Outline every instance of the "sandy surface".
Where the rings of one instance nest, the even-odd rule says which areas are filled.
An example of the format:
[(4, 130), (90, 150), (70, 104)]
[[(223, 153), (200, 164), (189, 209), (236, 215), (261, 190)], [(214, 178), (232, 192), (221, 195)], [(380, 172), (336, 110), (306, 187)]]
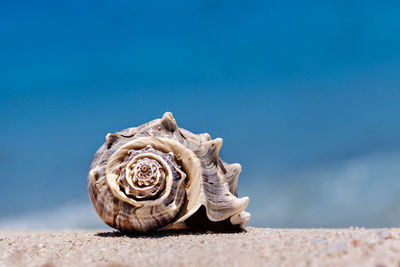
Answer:
[(116, 232), (86, 231), (80, 230), (41, 232), (17, 231), (0, 231), (0, 266), (195, 266), (307, 266), (400, 266), (400, 229), (368, 229), (360, 228), (338, 229), (284, 229), (248, 228), (248, 232), (236, 233), (201, 233), (170, 232), (147, 236), (126, 236)]

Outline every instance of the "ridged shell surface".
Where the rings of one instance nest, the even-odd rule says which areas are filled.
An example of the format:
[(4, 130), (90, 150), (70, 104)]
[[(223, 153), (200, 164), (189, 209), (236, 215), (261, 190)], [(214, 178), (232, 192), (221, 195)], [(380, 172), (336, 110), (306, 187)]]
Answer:
[(111, 227), (126, 232), (142, 232), (165, 229), (178, 225), (184, 225), (185, 221), (203, 206), (205, 207), (207, 220), (217, 222), (228, 220), (233, 225), (237, 225), (244, 228), (245, 224), (250, 218), (250, 214), (244, 211), (249, 201), (248, 197), (237, 198), (237, 180), (242, 167), (238, 164), (228, 164), (218, 157), (223, 140), (219, 138), (211, 140), (209, 134), (194, 134), (184, 129), (178, 127), (171, 113), (167, 112), (161, 119), (157, 119), (134, 128), (129, 128), (117, 133), (107, 135), (105, 143), (97, 151), (91, 164), (87, 182), (89, 196), (96, 211), (102, 220)]

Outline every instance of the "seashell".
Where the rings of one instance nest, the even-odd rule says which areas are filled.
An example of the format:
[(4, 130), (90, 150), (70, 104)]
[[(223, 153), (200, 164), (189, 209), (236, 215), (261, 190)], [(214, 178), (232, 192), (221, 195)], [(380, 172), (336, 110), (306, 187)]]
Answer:
[[(225, 222), (224, 227), (234, 226), (244, 228), (245, 224), (250, 218), (250, 214), (244, 211), (249, 201), (248, 197), (237, 198), (237, 182), (241, 168), (240, 164), (228, 164), (221, 159), (218, 154), (222, 144), (222, 138), (211, 140), (209, 134), (194, 134), (187, 130), (178, 127), (171, 113), (167, 112), (162, 118), (151, 121), (138, 127), (126, 129), (106, 136), (106, 142), (98, 149), (91, 164), (87, 182), (89, 196), (96, 211), (102, 220), (110, 226), (124, 232), (142, 232), (187, 226), (190, 218), (194, 218), (198, 222), (205, 223), (206, 227), (211, 226), (213, 222)], [(203, 208), (205, 214), (200, 214)], [(193, 216), (196, 212), (201, 215)]]

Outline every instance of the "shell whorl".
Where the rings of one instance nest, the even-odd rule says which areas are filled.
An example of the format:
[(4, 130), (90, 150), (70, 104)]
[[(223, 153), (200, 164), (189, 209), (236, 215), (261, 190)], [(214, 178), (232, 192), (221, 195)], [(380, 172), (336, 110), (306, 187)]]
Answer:
[(119, 165), (119, 171), (115, 172), (119, 174), (118, 181), (119, 189), (123, 191), (125, 195), (135, 200), (155, 200), (162, 196), (163, 191), (170, 192), (171, 189), (169, 185), (165, 191), (167, 180), (170, 181), (180, 180), (185, 178), (186, 174), (181, 171), (175, 162), (172, 155), (161, 152), (154, 149), (149, 144), (145, 149), (137, 150), (130, 150), (124, 162)]
[(229, 219), (232, 224), (244, 226), (245, 222), (249, 220), (250, 214), (244, 211), (249, 201), (249, 197), (237, 198), (237, 179), (242, 167), (238, 164), (228, 164), (221, 160), (218, 155), (223, 140), (219, 138), (212, 140), (208, 134), (194, 134), (177, 126), (172, 114), (167, 112), (163, 117), (142, 125), (136, 128), (130, 128), (114, 134), (107, 134), (106, 142), (96, 153), (90, 168), (88, 179), (88, 189), (90, 198), (99, 216), (110, 226), (123, 231), (147, 231), (155, 229), (164, 229), (183, 222), (193, 214), (202, 206), (206, 208), (207, 218), (211, 221), (221, 221)]

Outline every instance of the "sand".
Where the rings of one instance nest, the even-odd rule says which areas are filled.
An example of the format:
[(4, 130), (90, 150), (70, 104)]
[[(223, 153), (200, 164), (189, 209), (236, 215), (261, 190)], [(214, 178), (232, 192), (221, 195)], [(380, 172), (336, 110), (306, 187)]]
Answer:
[(191, 233), (175, 231), (145, 236), (127, 236), (113, 231), (92, 231), (76, 230), (35, 232), (31, 231), (0, 231), (0, 266), (209, 266), (360, 266), (400, 266), (400, 229), (395, 228), (381, 229), (352, 228), (346, 229), (286, 229), (248, 228), (247, 232), (235, 233)]

